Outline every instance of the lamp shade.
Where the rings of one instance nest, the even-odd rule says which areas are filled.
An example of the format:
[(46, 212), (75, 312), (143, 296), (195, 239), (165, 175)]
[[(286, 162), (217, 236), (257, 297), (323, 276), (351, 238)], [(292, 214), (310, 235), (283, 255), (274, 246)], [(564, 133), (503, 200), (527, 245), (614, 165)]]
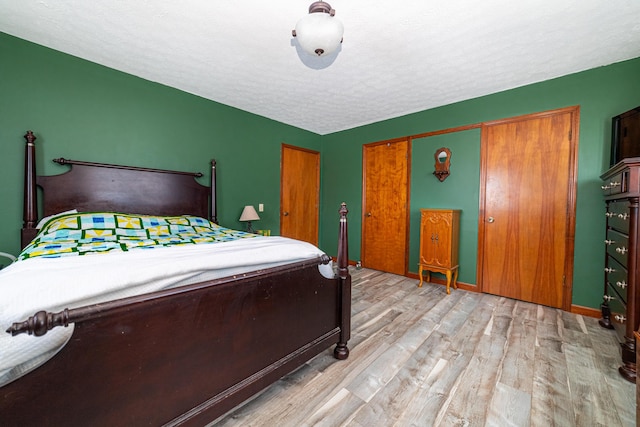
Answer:
[(245, 206), (239, 219), (239, 221), (253, 221), (258, 220), (260, 219), (255, 209), (252, 205), (248, 205), (246, 206)]
[(299, 20), (295, 27), (293, 34), (297, 39), (300, 46), (304, 51), (312, 55), (319, 56), (325, 56), (330, 54), (337, 50), (342, 41), (344, 29), (342, 22), (333, 16), (335, 12), (328, 3), (322, 2), (313, 2), (309, 9), (309, 14)]

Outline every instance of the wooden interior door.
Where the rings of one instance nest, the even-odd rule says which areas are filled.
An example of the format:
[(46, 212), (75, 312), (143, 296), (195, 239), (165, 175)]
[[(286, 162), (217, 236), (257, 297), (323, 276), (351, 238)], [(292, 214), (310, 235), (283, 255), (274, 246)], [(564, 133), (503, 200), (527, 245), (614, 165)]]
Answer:
[(362, 230), (362, 263), (364, 267), (404, 275), (407, 267), (407, 247), (409, 176), (409, 139), (404, 139), (363, 145), (363, 207)]
[(479, 285), (483, 292), (569, 310), (571, 305), (571, 282), (573, 271), (573, 239), (575, 224), (575, 192), (577, 121), (578, 108), (574, 107), (485, 125), (482, 132), (481, 204), (479, 232)]
[(281, 189), (280, 232), (282, 236), (293, 238), (318, 245), (319, 209), (320, 161), (320, 153), (315, 151), (283, 144), (281, 154)]

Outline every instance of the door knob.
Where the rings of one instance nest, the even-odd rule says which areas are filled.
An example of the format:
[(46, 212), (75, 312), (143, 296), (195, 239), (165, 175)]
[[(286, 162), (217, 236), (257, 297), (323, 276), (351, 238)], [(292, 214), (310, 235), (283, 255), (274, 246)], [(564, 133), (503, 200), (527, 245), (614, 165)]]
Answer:
[(366, 215), (367, 217), (371, 217), (372, 215), (372, 213), (371, 212), (367, 212)]
[(489, 217), (487, 220), (487, 222), (492, 223), (496, 220), (492, 217)]
[(283, 216), (288, 216), (289, 214), (289, 212), (285, 211), (284, 213), (283, 211)]

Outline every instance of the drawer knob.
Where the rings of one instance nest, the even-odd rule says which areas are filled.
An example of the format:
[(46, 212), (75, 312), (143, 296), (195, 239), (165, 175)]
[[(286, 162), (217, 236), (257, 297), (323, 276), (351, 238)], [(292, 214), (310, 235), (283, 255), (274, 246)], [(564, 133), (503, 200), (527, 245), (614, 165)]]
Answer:
[(616, 285), (622, 289), (623, 289), (627, 288), (628, 284), (624, 281), (620, 282), (619, 280), (617, 283), (616, 281)]
[(629, 250), (624, 247), (617, 247), (616, 250), (617, 253), (624, 254), (627, 252), (629, 252), (627, 251)]
[(605, 294), (603, 297), (603, 299), (607, 301), (610, 301), (616, 298)]
[(611, 273), (616, 271), (615, 269), (608, 267), (607, 267), (603, 270), (607, 273)]
[(603, 190), (607, 190), (611, 187), (608, 185), (602, 185), (601, 188)]
[(618, 214), (618, 218), (625, 220), (627, 219), (629, 215), (626, 213), (620, 213), (622, 214)]
[(613, 181), (608, 185), (610, 185), (612, 189), (613, 188), (620, 186), (622, 184), (619, 182)]
[(614, 212), (606, 212), (605, 215), (608, 218), (610, 218), (616, 215), (615, 214)]
[(607, 239), (604, 241), (606, 245), (611, 245), (615, 243), (615, 241), (608, 239)]
[(624, 315), (616, 314), (614, 317), (615, 320), (621, 323), (624, 323), (626, 321), (626, 317)]

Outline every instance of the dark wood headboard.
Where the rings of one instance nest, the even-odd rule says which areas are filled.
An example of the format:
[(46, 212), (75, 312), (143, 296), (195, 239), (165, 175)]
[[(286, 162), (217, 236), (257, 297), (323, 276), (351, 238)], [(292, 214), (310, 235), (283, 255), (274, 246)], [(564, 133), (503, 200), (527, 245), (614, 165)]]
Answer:
[(36, 175), (35, 136), (30, 130), (26, 134), (24, 197), (24, 221), (21, 237), (23, 248), (35, 237), (38, 218), (37, 195), (36, 186), (42, 187), (43, 217), (72, 209), (82, 212), (106, 211), (166, 216), (189, 214), (207, 218), (217, 223), (216, 189), (216, 160), (211, 160), (211, 177), (210, 186), (205, 186), (197, 182), (195, 178), (203, 176), (202, 173), (184, 172), (69, 160), (63, 158), (53, 159), (56, 163), (70, 166), (69, 171), (58, 175), (40, 176)]

